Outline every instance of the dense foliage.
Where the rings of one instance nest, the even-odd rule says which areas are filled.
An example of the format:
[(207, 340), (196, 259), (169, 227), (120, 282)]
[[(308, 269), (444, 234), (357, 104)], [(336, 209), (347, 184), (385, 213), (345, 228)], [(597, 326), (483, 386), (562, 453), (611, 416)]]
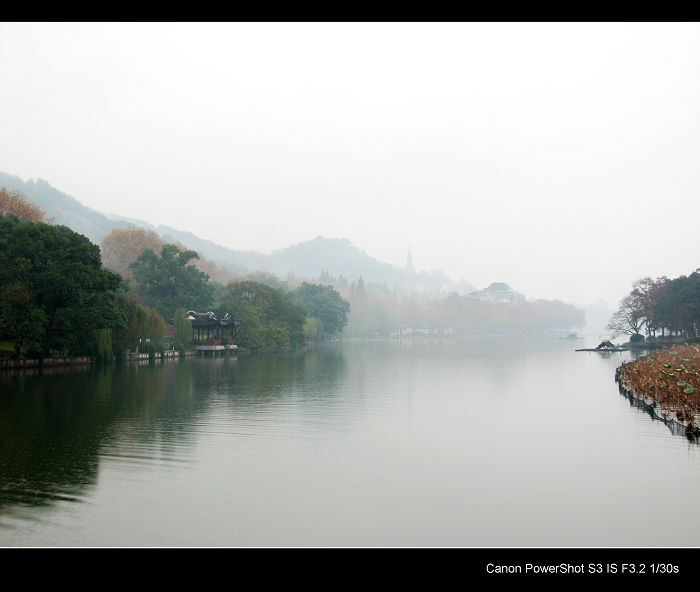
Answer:
[(103, 344), (105, 333), (99, 330), (124, 327), (125, 318), (116, 301), (116, 292), (122, 280), (118, 275), (102, 268), (99, 249), (86, 238), (65, 227), (20, 220), (15, 216), (0, 216), (0, 340), (13, 342), (16, 356), (25, 350), (39, 357), (50, 353), (93, 354), (99, 340)]
[(643, 331), (650, 337), (673, 335), (689, 338), (697, 338), (700, 325), (700, 270), (696, 270), (688, 276), (683, 276), (673, 279), (662, 277), (655, 280), (646, 277), (634, 282), (632, 291), (622, 300), (618, 309), (613, 316), (608, 327), (614, 335), (626, 334), (637, 340)]
[(186, 347), (191, 343), (193, 335), (192, 322), (187, 315), (187, 310), (180, 308), (175, 311), (174, 319), (176, 343), (181, 348)]
[(175, 245), (167, 244), (162, 247), (159, 256), (150, 248), (143, 251), (131, 267), (138, 291), (144, 303), (154, 308), (167, 318), (173, 318), (176, 308), (207, 310), (213, 302), (213, 288), (208, 280), (208, 275), (189, 263), (199, 257), (195, 251), (187, 250), (183, 251)]
[(126, 349), (134, 351), (141, 346), (144, 340), (148, 339), (154, 343), (159, 343), (164, 338), (166, 325), (163, 318), (156, 309), (141, 304), (131, 295), (122, 293), (118, 295), (117, 302), (125, 317), (125, 324), (113, 332), (114, 352), (121, 359)]
[[(145, 248), (131, 266), (135, 292), (125, 292), (120, 276), (101, 267), (100, 250), (86, 238), (64, 227), (26, 221), (9, 214), (0, 218), (0, 341), (12, 344), (14, 355), (87, 354), (103, 360), (121, 357), (129, 350), (162, 344), (166, 331), (165, 317), (174, 317), (176, 342), (182, 347), (189, 346), (192, 334), (191, 322), (185, 318), (185, 310), (206, 311), (212, 306), (215, 287), (217, 296), (216, 309), (240, 321), (237, 341), (240, 346), (255, 351), (279, 351), (336, 335), (346, 323), (349, 306), (333, 288), (306, 284), (291, 292), (277, 279), (264, 273), (254, 276), (258, 281), (247, 280), (231, 282), (224, 286), (210, 282), (207, 275), (189, 263), (198, 256), (194, 251), (183, 251), (176, 245), (162, 245), (159, 256), (150, 248)], [(148, 244), (149, 235), (137, 233)]]
[(318, 319), (321, 325), (324, 336), (331, 337), (339, 334), (347, 323), (350, 304), (341, 298), (339, 293), (330, 286), (325, 286), (316, 284), (304, 283), (293, 292), (293, 298), (306, 312), (307, 316)]
[(304, 308), (295, 303), (289, 292), (280, 287), (276, 287), (249, 280), (229, 282), (224, 288), (217, 306), (219, 311), (228, 313), (241, 323), (236, 335), (236, 341), (242, 347), (255, 351), (281, 351), (304, 342), (304, 325), (306, 314)]
[(199, 254), (175, 244), (166, 244), (153, 232), (137, 229), (117, 229), (105, 239), (103, 259), (127, 279), (102, 267), (101, 251), (85, 237), (64, 227), (38, 223), (44, 214), (20, 194), (2, 190), (0, 194), (0, 339), (5, 350), (10, 343), (14, 355), (36, 357), (54, 354), (88, 354), (101, 361), (124, 356), (127, 350), (162, 348), (168, 332), (164, 317), (173, 319), (174, 342), (180, 347), (190, 346), (193, 326), (186, 316), (186, 310), (207, 311), (216, 301), (216, 309), (240, 321), (237, 342), (243, 347), (255, 351), (280, 351), (308, 342), (319, 341), (339, 333), (347, 321), (349, 306), (332, 287), (306, 284), (291, 292), (278, 278), (263, 272), (252, 274), (245, 280), (230, 282), (226, 285), (210, 280), (207, 273), (197, 268)]

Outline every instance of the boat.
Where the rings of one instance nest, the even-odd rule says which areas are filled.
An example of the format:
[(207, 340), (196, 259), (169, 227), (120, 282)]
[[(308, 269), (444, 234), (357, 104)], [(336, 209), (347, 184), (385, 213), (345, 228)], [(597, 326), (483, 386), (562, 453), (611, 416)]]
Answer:
[(581, 339), (583, 338), (576, 333), (570, 333), (565, 337), (560, 337), (560, 339), (575, 340)]

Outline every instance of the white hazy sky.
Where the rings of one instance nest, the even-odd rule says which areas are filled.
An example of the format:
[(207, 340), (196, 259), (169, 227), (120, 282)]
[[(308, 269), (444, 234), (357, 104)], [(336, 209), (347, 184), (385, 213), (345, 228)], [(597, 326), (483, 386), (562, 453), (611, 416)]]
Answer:
[(410, 240), (417, 269), (438, 268), (481, 287), (502, 280), (531, 297), (558, 298), (583, 305), (601, 297), (614, 306), (638, 277), (687, 274), (699, 267), (700, 173), (700, 24), (21, 24), (1, 23), (0, 28), (0, 170), (26, 178), (43, 178), (92, 208), (188, 230), (232, 248), (269, 251), (321, 235), (347, 238), (374, 257), (402, 266)]

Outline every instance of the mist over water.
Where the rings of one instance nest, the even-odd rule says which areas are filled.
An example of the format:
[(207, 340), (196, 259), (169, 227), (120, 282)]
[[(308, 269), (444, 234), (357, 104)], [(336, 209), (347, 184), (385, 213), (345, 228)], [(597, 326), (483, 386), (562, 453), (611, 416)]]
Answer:
[[(661, 361), (637, 378), (681, 419), (697, 422), (700, 269), (694, 224), (700, 217), (700, 24), (685, 23), (2, 23), (0, 29), (0, 546), (315, 546), (666, 547), (700, 546), (700, 445), (677, 435), (619, 394), (614, 370), (638, 352), (574, 352), (606, 341), (689, 346), (681, 368)], [(55, 367), (66, 356), (92, 356), (93, 366)], [(158, 360), (176, 350), (227, 356)], [(6, 370), (53, 357), (45, 369)]]
[(574, 353), (571, 341), (540, 337), (477, 337), (460, 340), (400, 340), (340, 342), (305, 353), (246, 356), (235, 359), (201, 359), (78, 371), (2, 374), (0, 383), (0, 545), (68, 545), (245, 546), (250, 545), (679, 546), (700, 544), (700, 513), (695, 494), (700, 483), (700, 448), (630, 405), (617, 391), (613, 369), (630, 354)]

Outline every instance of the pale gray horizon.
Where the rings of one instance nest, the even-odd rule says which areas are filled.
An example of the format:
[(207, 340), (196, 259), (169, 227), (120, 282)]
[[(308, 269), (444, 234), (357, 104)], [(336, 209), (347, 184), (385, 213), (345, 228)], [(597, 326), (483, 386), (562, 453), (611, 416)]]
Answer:
[(42, 178), (94, 209), (182, 229), (231, 248), (268, 252), (321, 235), (348, 239), (375, 258), (403, 266), (410, 241), (415, 268), (437, 269), (480, 288), (501, 280), (531, 298), (558, 299), (582, 305), (603, 299), (613, 308), (639, 277), (688, 274), (699, 266), (695, 225), (700, 215), (700, 24), (21, 24), (0, 23), (0, 170), (25, 178)]

